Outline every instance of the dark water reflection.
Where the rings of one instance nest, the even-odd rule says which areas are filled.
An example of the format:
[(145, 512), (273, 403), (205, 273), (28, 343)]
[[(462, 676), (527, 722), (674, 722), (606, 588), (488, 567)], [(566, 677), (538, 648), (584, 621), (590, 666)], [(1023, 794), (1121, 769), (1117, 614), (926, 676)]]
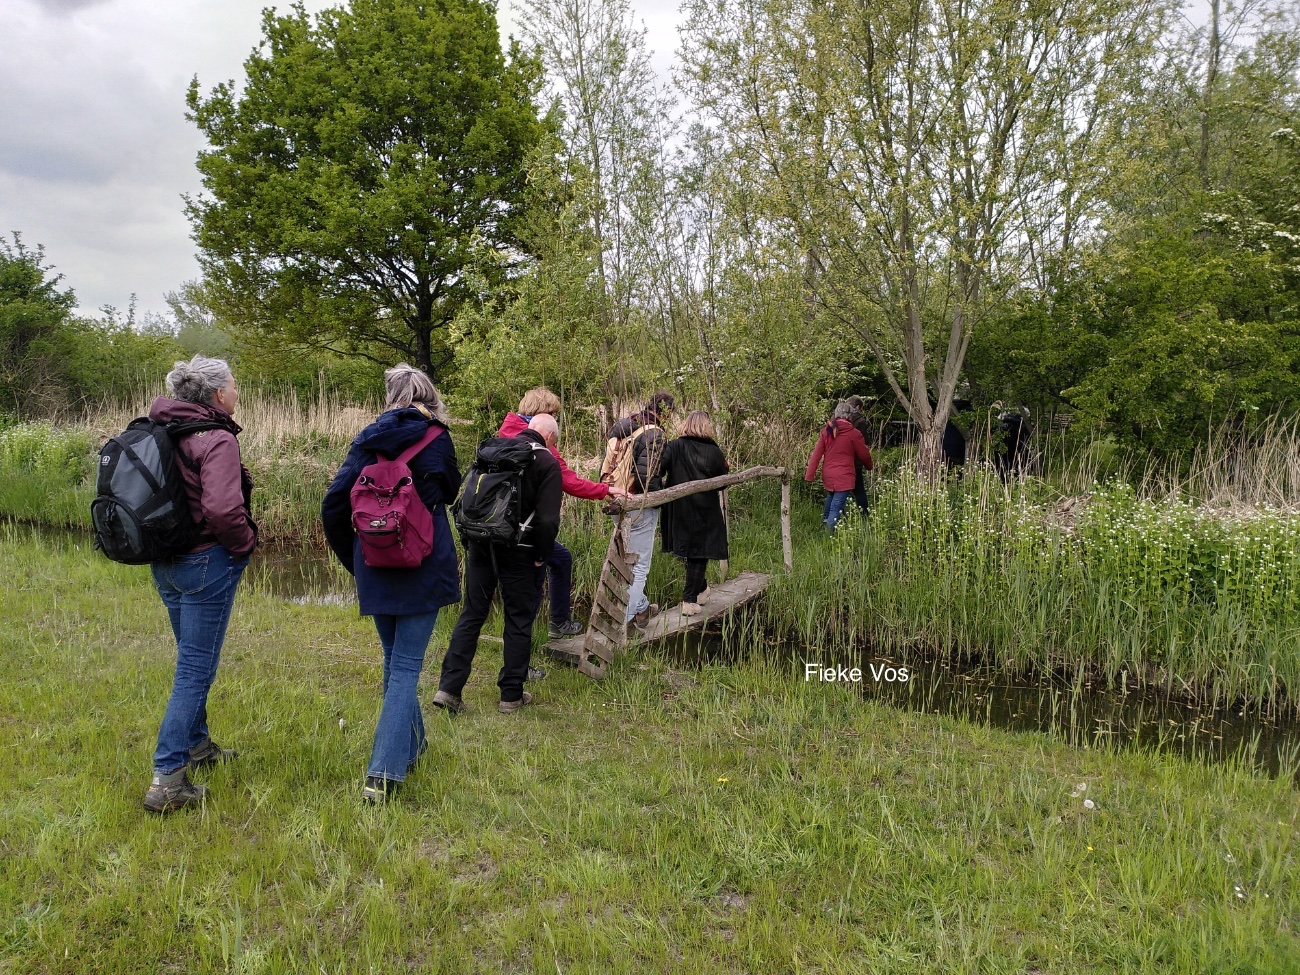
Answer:
[[(1300, 784), (1300, 720), (1271, 717), (1233, 707), (1201, 705), (1178, 699), (1157, 688), (1137, 688), (1051, 674), (1013, 675), (976, 666), (910, 656), (883, 656), (866, 650), (856, 659), (835, 658), (789, 641), (774, 641), (759, 632), (756, 621), (685, 637), (664, 649), (674, 663), (687, 666), (737, 661), (759, 649), (790, 667), (791, 680), (804, 683), (807, 663), (859, 668), (862, 680), (856, 684), (863, 698), (907, 710), (947, 715), (1003, 729), (1044, 733), (1078, 747), (1110, 749), (1124, 747), (1145, 748), (1211, 762), (1239, 759), (1271, 775), (1288, 774)], [(906, 667), (909, 680), (887, 680), (888, 673)]]
[(261, 547), (255, 553), (244, 576), (244, 582), (252, 590), (293, 602), (310, 602), (332, 604), (346, 604), (355, 602), (355, 591), (351, 577), (322, 542), (319, 546), (290, 546), (274, 545)]

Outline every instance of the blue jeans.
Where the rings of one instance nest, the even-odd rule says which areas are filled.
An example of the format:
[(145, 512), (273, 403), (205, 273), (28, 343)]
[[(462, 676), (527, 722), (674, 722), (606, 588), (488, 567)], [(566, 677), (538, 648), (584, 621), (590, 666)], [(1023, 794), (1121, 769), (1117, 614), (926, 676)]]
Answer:
[(430, 613), (407, 615), (375, 615), (374, 620), (383, 650), (383, 702), (366, 775), (396, 781), (404, 781), (409, 767), (427, 747), (424, 724), (417, 694), (417, 687), (427, 649), (438, 615), (436, 610)]
[(155, 774), (172, 774), (189, 764), (189, 752), (208, 737), (206, 703), (216, 672), (238, 584), (249, 558), (235, 558), (220, 544), (200, 552), (184, 555), (170, 561), (154, 563), (151, 567), (154, 582), (166, 607), (177, 644), (177, 660), (172, 690), (160, 728), (154, 758)]
[(854, 493), (851, 489), (842, 491), (829, 491), (825, 500), (824, 507), (823, 521), (829, 531), (833, 531), (844, 510), (848, 499)]
[[(558, 626), (571, 620), (572, 564), (572, 553), (556, 539), (552, 552), (545, 565), (549, 570), (550, 592), (550, 622)], [(537, 597), (540, 602), (542, 585), (545, 578), (544, 573), (537, 573)]]

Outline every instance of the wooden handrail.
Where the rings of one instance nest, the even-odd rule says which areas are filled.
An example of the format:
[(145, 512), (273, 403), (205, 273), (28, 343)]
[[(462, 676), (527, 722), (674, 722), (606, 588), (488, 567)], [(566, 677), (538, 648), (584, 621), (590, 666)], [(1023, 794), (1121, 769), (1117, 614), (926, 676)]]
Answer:
[(666, 489), (620, 498), (610, 496), (607, 500), (609, 508), (614, 512), (629, 511), (660, 507), (675, 500), (695, 494), (720, 489), (762, 477), (789, 477), (786, 468), (771, 466), (755, 466), (745, 470), (708, 479), (686, 482)]

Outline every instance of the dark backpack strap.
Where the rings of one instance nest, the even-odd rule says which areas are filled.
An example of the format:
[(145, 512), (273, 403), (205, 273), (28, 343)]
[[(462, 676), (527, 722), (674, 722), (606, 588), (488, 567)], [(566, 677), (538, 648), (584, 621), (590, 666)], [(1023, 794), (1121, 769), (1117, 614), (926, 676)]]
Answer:
[(182, 450), (180, 444), (181, 439), (197, 432), (218, 429), (229, 429), (226, 425), (214, 421), (197, 420), (188, 422), (174, 421), (164, 425), (172, 440), (176, 455), (179, 461), (194, 473), (199, 473), (199, 465)]
[(412, 460), (425, 448), (446, 431), (444, 427), (431, 425), (420, 439), (397, 455), (394, 459), (398, 462), (409, 466)]

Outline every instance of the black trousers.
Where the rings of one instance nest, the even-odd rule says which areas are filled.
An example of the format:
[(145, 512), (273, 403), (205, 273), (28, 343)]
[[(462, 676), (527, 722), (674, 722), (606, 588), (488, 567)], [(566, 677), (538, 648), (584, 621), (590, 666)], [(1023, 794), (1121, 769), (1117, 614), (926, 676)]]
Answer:
[(707, 586), (706, 572), (709, 559), (687, 558), (685, 562), (685, 582), (683, 596), (683, 602), (695, 602), (697, 597)]
[(516, 701), (521, 699), (530, 661), (532, 629), (539, 602), (538, 576), (545, 567), (535, 567), (532, 549), (509, 549), (471, 542), (466, 552), (463, 607), (453, 631), (441, 671), (440, 690), (460, 696), (469, 677), (481, 629), (490, 611), (494, 594), (499, 586), (502, 597), (504, 620), (504, 664), (497, 679), (502, 701)]

